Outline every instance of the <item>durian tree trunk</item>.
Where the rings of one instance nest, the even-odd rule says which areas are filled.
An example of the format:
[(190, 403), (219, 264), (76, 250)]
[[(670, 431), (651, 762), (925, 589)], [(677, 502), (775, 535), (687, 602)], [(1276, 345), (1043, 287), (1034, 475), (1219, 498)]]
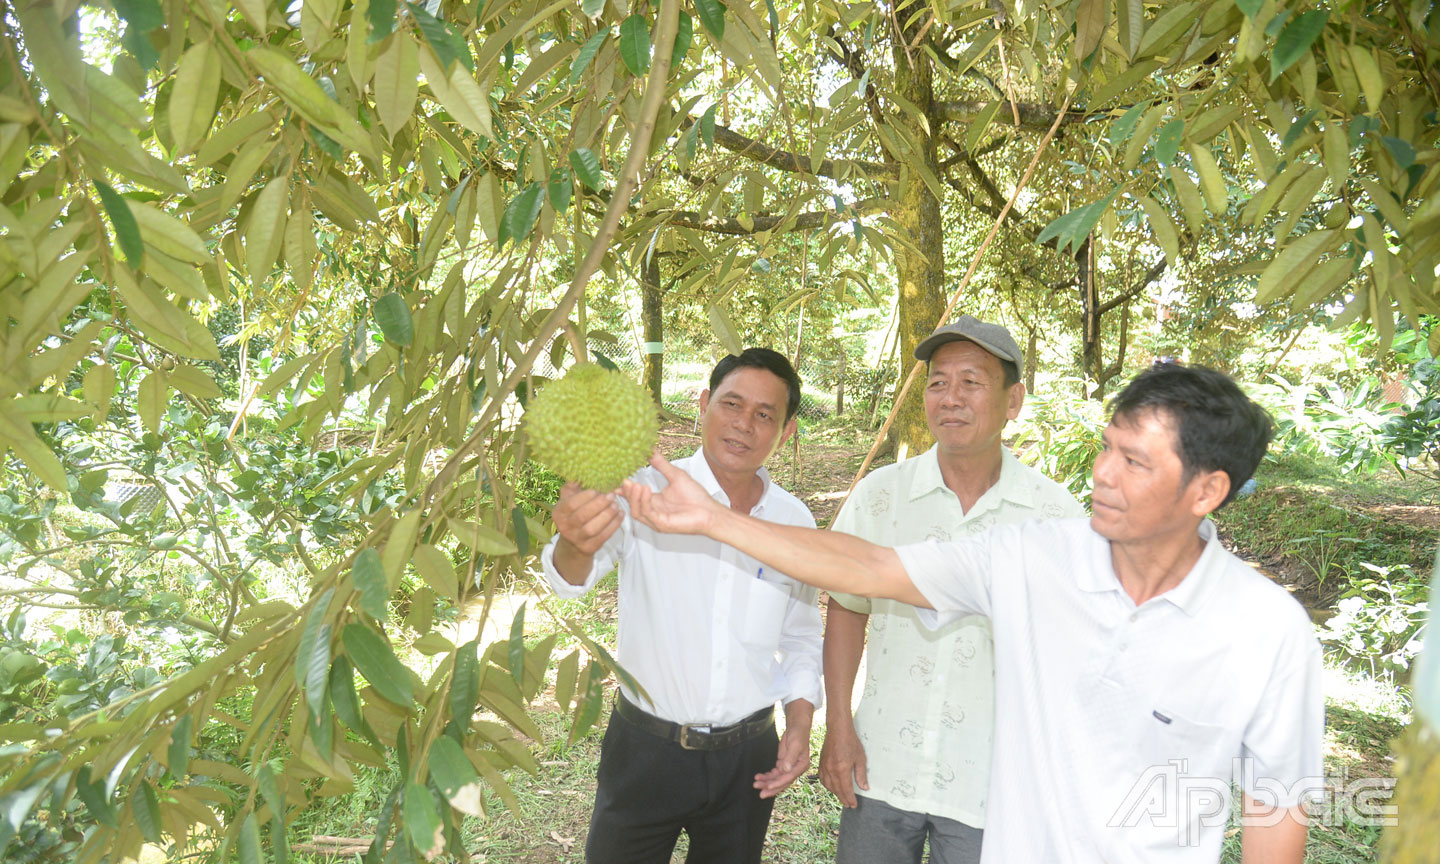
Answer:
[(661, 278), (659, 255), (651, 254), (642, 272), (642, 327), (645, 344), (643, 384), (658, 407), (663, 405), (663, 377), (664, 373), (662, 348), (664, 339)]
[[(899, 231), (913, 240), (916, 251), (901, 247), (896, 252), (900, 345), (898, 365), (901, 383), (914, 364), (913, 353), (916, 345), (935, 329), (946, 305), (944, 250), (941, 205), (919, 174), (902, 164), (896, 195), (899, 203), (891, 212)], [(933, 63), (927, 50), (907, 47), (924, 41), (918, 37), (929, 19), (924, 2), (909, 0), (897, 6), (892, 19), (891, 41), (896, 93), (918, 111), (897, 110), (889, 117), (920, 150), (919, 156), (935, 177), (941, 176), (934, 133), (943, 125), (934, 108)], [(932, 441), (924, 415), (923, 386), (912, 385), (891, 429), (890, 444), (912, 455), (927, 449)]]

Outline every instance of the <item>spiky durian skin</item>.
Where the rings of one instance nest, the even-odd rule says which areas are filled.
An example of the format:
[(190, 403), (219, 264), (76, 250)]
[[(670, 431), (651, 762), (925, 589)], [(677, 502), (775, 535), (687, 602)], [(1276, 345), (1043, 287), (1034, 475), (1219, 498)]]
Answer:
[(531, 451), (536, 459), (567, 480), (595, 490), (610, 491), (646, 463), (658, 440), (658, 420), (655, 406), (647, 392), (623, 374), (592, 363), (576, 364), (561, 378), (546, 385), (530, 403), (524, 418)]

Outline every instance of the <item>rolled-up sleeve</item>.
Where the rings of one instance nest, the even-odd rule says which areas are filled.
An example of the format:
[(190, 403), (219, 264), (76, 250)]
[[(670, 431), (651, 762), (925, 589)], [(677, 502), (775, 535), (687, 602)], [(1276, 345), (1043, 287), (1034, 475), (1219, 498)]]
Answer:
[(896, 552), (908, 576), (932, 608), (916, 610), (922, 623), (933, 630), (964, 615), (990, 615), (992, 607), (991, 586), (990, 545), (999, 539), (995, 537), (1013, 526), (1003, 526), (970, 538), (954, 541), (933, 540), (896, 547)]
[(797, 699), (806, 699), (818, 709), (823, 706), (823, 687), (821, 682), (822, 642), (822, 629), (817, 590), (808, 586), (801, 586), (792, 593), (785, 615), (779, 645), (781, 672), (786, 682), (786, 695), (783, 701), (787, 704)]
[[(783, 621), (778, 646), (780, 673), (785, 682), (783, 703), (787, 704), (797, 699), (806, 699), (819, 710), (823, 705), (822, 664), (822, 625), (818, 602), (818, 589), (787, 578), (790, 584), (790, 596)], [(777, 521), (806, 528), (816, 528), (815, 522), (809, 510), (802, 507), (788, 517)]]

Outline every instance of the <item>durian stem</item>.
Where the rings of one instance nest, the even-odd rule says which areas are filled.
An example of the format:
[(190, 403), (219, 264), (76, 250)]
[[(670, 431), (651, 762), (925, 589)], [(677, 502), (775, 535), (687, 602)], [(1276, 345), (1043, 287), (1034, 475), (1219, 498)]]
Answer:
[(564, 329), (569, 342), (570, 347), (577, 363), (585, 362), (589, 359), (584, 340), (581, 336), (578, 328), (571, 322), (567, 320), (564, 325)]

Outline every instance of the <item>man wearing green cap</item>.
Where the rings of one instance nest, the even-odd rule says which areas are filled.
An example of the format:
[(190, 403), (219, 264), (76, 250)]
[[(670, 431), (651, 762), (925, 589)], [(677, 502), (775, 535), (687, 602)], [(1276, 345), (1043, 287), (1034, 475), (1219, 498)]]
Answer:
[[(932, 631), (921, 624), (913, 607), (898, 601), (831, 594), (824, 641), (827, 723), (819, 777), (844, 805), (837, 848), (838, 864), (878, 861), (919, 864), (927, 842), (933, 864), (979, 861), (993, 736), (994, 693), (991, 625), (986, 617), (972, 614)], [(859, 484), (836, 519), (834, 529), (888, 546), (969, 536), (997, 524), (1083, 515), (1083, 509), (1063, 487), (1019, 462), (1001, 443), (1003, 429), (1020, 411), (1026, 389), (1019, 379), (1024, 355), (1007, 329), (967, 315), (937, 330), (916, 348), (915, 357), (929, 365), (924, 392), (927, 423), (937, 444), (921, 455), (874, 471)], [(867, 651), (865, 687), (852, 720), (852, 694), (862, 653)]]

